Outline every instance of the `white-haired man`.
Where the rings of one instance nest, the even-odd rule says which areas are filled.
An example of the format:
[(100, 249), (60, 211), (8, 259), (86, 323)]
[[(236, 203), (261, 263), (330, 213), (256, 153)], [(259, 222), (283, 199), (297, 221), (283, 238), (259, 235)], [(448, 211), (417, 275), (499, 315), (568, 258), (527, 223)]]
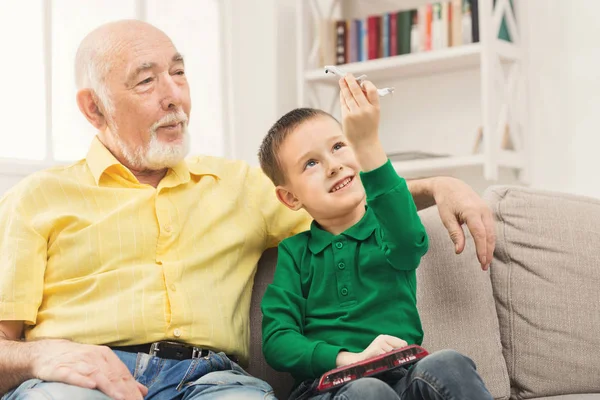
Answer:
[[(309, 218), (289, 211), (274, 200), (272, 183), (257, 169), (240, 162), (202, 156), (183, 161), (188, 149), (187, 123), (191, 106), (183, 59), (167, 36), (153, 26), (137, 21), (121, 21), (101, 26), (82, 40), (76, 59), (79, 109), (98, 132), (84, 161), (31, 175), (8, 193), (0, 202), (0, 389), (4, 400), (31, 398), (74, 399), (139, 399), (143, 397), (159, 399), (253, 399), (274, 398), (270, 385), (248, 375), (238, 366), (249, 363), (248, 311), (256, 263), (263, 251), (308, 226)], [(493, 224), (490, 211), (468, 186), (450, 177), (409, 182), (417, 205), (438, 204), (441, 215), (460, 253), (465, 243), (460, 224), (464, 222), (474, 234), (479, 260), (485, 267), (491, 260), (494, 245)]]

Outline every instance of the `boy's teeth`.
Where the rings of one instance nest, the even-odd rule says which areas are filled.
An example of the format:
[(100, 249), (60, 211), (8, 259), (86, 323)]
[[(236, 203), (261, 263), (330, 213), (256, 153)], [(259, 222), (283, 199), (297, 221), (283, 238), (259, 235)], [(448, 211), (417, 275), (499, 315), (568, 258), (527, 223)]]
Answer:
[(333, 188), (332, 192), (334, 192), (342, 188), (348, 184), (351, 180), (351, 178), (348, 178), (345, 180), (340, 184)]

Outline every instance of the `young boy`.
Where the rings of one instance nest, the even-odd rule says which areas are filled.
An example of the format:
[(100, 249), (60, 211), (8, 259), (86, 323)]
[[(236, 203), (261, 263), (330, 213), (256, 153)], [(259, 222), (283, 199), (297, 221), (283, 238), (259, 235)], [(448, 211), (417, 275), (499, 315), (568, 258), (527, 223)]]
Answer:
[(292, 210), (306, 209), (314, 219), (310, 230), (284, 240), (279, 246), (278, 263), (273, 283), (267, 289), (262, 302), (263, 322), (263, 352), (268, 363), (277, 370), (290, 372), (296, 379), (297, 386), (290, 398), (337, 399), (491, 399), (471, 360), (453, 351), (435, 352), (408, 369), (401, 368), (386, 379), (366, 378), (357, 379), (334, 391), (320, 394), (313, 391), (314, 383), (324, 372), (411, 344), (421, 344), (423, 333), (416, 305), (416, 269), (428, 247), (428, 239), (404, 179), (398, 176), (388, 159), (378, 136), (379, 114), (379, 99), (374, 85), (367, 81), (361, 87), (353, 76), (349, 75), (339, 81), (343, 127), (330, 115), (320, 110), (298, 109), (286, 114), (272, 127), (262, 143), (259, 155), (261, 167), (274, 183), (278, 199)]

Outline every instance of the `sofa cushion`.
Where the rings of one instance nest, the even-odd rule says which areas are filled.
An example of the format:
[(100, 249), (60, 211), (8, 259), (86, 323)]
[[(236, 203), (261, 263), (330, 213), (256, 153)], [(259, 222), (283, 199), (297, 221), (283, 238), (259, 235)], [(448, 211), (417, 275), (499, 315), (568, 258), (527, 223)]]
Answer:
[(488, 389), (496, 399), (508, 399), (510, 395), (509, 380), (500, 340), (498, 319), (496, 313), (489, 272), (483, 272), (477, 260), (472, 238), (466, 229), (466, 247), (462, 254), (456, 255), (450, 238), (440, 219), (437, 207), (432, 207), (419, 213), (429, 236), (430, 247), (417, 271), (417, 279), (418, 307), (421, 315), (425, 336), (423, 346), (431, 352), (448, 348), (455, 349), (473, 360)]
[(522, 399), (572, 394), (600, 392), (600, 201), (588, 198), (515, 187), (491, 187), (485, 195), (494, 211), (497, 222), (497, 245), (491, 269), (492, 281), (500, 324), (503, 350), (513, 385), (513, 396)]

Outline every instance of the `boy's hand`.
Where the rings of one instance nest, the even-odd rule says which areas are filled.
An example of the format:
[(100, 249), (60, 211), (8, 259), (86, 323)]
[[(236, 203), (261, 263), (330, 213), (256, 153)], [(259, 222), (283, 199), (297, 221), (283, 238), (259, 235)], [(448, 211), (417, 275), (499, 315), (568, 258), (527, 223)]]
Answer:
[(362, 89), (352, 74), (348, 74), (339, 81), (340, 90), (340, 100), (342, 115), (342, 126), (344, 134), (353, 148), (362, 170), (366, 172), (376, 169), (387, 162), (387, 156), (383, 148), (378, 135), (380, 113), (379, 98), (376, 87), (369, 81), (363, 81)]
[(407, 346), (407, 342), (399, 338), (393, 336), (387, 335), (378, 335), (371, 343), (363, 352), (359, 353), (362, 357), (362, 360), (389, 352), (395, 349)]
[(362, 88), (352, 74), (349, 74), (339, 80), (340, 92), (340, 100), (342, 115), (342, 122), (344, 133), (353, 146), (358, 148), (363, 145), (370, 145), (379, 141), (378, 133), (380, 113), (379, 98), (376, 87), (369, 81), (363, 81), (363, 86)]
[(338, 353), (336, 360), (336, 366), (338, 367), (347, 365), (361, 361), (376, 356), (387, 353), (395, 349), (407, 346), (407, 342), (394, 336), (386, 335), (378, 335), (365, 350), (360, 353), (342, 352)]

